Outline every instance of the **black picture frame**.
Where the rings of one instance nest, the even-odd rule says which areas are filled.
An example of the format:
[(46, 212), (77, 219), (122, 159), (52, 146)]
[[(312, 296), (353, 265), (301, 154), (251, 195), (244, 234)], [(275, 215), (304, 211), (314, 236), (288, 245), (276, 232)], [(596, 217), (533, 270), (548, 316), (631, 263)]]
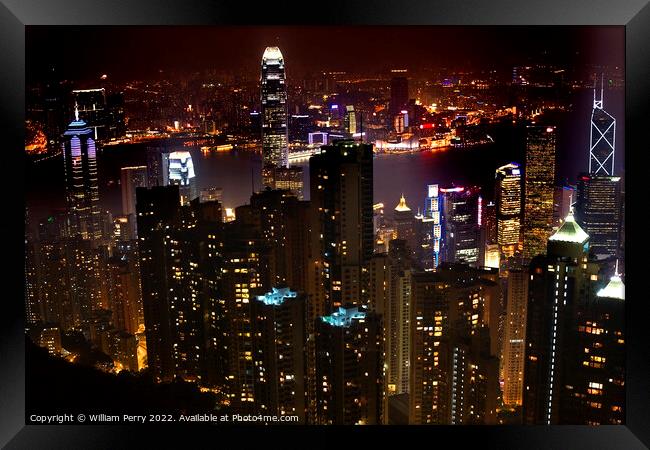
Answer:
[(190, 0), (165, 1), (147, 0), (135, 2), (112, 0), (0, 0), (0, 122), (3, 129), (1, 142), (6, 201), (9, 206), (0, 222), (3, 231), (4, 275), (0, 316), (0, 445), (10, 448), (154, 448), (157, 442), (163, 447), (187, 448), (191, 439), (204, 438), (210, 447), (245, 448), (260, 445), (290, 448), (308, 448), (326, 446), (368, 446), (368, 439), (385, 443), (387, 438), (399, 445), (442, 445), (443, 441), (485, 448), (637, 449), (650, 447), (650, 328), (647, 324), (647, 299), (643, 287), (643, 257), (648, 243), (643, 241), (645, 189), (627, 188), (626, 241), (635, 243), (626, 250), (626, 284), (627, 396), (626, 425), (593, 427), (571, 426), (533, 427), (515, 426), (467, 427), (341, 427), (283, 428), (188, 426), (165, 426), (25, 425), (25, 360), (23, 282), (23, 257), (24, 201), (20, 193), (23, 189), (23, 165), (25, 85), (25, 27), (31, 25), (422, 25), (615, 25), (626, 27), (626, 178), (633, 184), (643, 176), (644, 154), (649, 149), (647, 128), (650, 105), (650, 5), (647, 0), (608, 1), (602, 0), (489, 0), (411, 0), (407, 2), (334, 0), (326, 3), (269, 0), (264, 3)]

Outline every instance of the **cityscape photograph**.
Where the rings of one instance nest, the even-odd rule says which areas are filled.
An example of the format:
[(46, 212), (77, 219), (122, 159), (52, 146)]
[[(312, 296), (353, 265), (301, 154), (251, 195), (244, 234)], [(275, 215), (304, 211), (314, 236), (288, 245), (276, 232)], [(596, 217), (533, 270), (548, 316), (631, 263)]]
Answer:
[(625, 28), (620, 26), (219, 26), (26, 26), (25, 204), (26, 420), (28, 424), (153, 422), (287, 425), (625, 425)]

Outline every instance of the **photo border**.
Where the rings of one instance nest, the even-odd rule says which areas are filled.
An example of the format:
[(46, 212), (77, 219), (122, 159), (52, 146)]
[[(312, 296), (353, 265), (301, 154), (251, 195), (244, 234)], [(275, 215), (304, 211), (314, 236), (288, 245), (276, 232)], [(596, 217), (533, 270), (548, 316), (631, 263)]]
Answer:
[(24, 197), (13, 192), (23, 192), (24, 175), (25, 59), (25, 27), (32, 25), (417, 25), (612, 25), (626, 26), (626, 104), (625, 139), (626, 179), (644, 167), (642, 155), (650, 149), (647, 128), (650, 124), (650, 7), (648, 0), (616, 2), (609, 0), (556, 0), (536, 1), (500, 0), (438, 1), (412, 0), (405, 2), (337, 0), (326, 4), (277, 0), (260, 5), (241, 1), (165, 1), (147, 0), (135, 2), (88, 0), (0, 0), (0, 122), (3, 126), (3, 165), (7, 171), (5, 200), (10, 206), (0, 226), (5, 236), (5, 280), (0, 317), (0, 445), (8, 448), (120, 448), (145, 445), (150, 449), (157, 440), (165, 448), (175, 443), (185, 449), (191, 439), (201, 437), (219, 447), (234, 437), (245, 447), (254, 444), (308, 447), (360, 444), (377, 439), (414, 444), (421, 439), (434, 445), (442, 440), (492, 448), (547, 448), (634, 449), (650, 447), (650, 335), (646, 311), (649, 298), (639, 286), (642, 268), (629, 262), (641, 261), (642, 251), (647, 258), (647, 241), (639, 240), (644, 216), (639, 216), (639, 223), (630, 219), (633, 213), (647, 211), (630, 202), (646, 197), (644, 189), (636, 192), (626, 180), (626, 240), (636, 244), (626, 248), (626, 285), (628, 292), (626, 307), (627, 366), (626, 371), (626, 424), (622, 426), (533, 426), (343, 427), (257, 427), (191, 425), (187, 426), (31, 425), (25, 426), (25, 361), (24, 284), (16, 281), (24, 279)]

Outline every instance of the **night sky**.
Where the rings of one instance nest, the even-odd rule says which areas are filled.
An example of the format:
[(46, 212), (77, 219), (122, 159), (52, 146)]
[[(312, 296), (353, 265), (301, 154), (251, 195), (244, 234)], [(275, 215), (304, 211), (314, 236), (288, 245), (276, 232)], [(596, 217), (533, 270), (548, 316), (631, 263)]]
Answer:
[(287, 62), (288, 76), (319, 70), (382, 71), (399, 66), (413, 70), (419, 67), (444, 68), (507, 68), (530, 61), (556, 63), (624, 65), (624, 27), (484, 27), (419, 26), (401, 27), (358, 26), (354, 27), (197, 27), (161, 26), (145, 27), (107, 26), (99, 27), (27, 26), (26, 32), (27, 81), (41, 80), (48, 66), (55, 64), (61, 76), (73, 80), (93, 80), (106, 72), (115, 82), (156, 76), (159, 70), (193, 71), (213, 68), (230, 69), (234, 72), (257, 73), (260, 57), (265, 47), (271, 45), (280, 46)]

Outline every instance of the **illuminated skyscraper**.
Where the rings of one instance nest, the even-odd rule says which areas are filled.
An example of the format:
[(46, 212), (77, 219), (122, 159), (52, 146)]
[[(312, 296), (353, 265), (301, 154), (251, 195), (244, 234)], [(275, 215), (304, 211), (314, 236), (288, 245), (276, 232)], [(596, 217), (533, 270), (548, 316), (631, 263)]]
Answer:
[(441, 242), (442, 234), (442, 226), (441, 199), (438, 184), (434, 185), (428, 185), (423, 214), (419, 214), (415, 216), (416, 224), (416, 239), (420, 245), (418, 249), (419, 255), (419, 263), (422, 269), (426, 271), (432, 271), (436, 269), (440, 263)]
[(195, 174), (192, 158), (189, 152), (185, 151), (174, 152), (169, 153), (167, 160), (168, 177), (167, 178), (169, 185), (178, 185), (179, 189), (181, 205), (185, 205), (199, 196), (197, 190)]
[(498, 379), (498, 359), (491, 354), (489, 329), (486, 320), (486, 293), (494, 287), (494, 283), (482, 278), (480, 271), (464, 266), (451, 267), (444, 264), (434, 273), (416, 273), (412, 275), (410, 312), (411, 346), (409, 385), (409, 424), (486, 424), (495, 423)]
[(317, 401), (316, 424), (352, 425), (357, 424), (381, 424), (381, 402), (382, 382), (381, 359), (381, 335), (380, 320), (374, 313), (370, 313), (361, 307), (345, 308), (341, 307), (328, 316), (321, 317), (316, 324), (316, 395)]
[(71, 122), (64, 134), (63, 151), (65, 171), (66, 193), (68, 207), (71, 213), (71, 234), (80, 236), (84, 239), (99, 240), (101, 236), (99, 201), (98, 174), (96, 154), (96, 145), (92, 131), (76, 112), (75, 120)]
[(287, 288), (273, 288), (270, 292), (256, 296), (251, 305), (253, 337), (253, 353), (255, 380), (255, 402), (261, 414), (288, 415), (299, 416), (299, 423), (305, 424), (306, 405), (305, 354), (305, 297)]
[(526, 340), (526, 359), (524, 364), (523, 415), (524, 423), (545, 425), (569, 423), (571, 398), (574, 394), (575, 364), (582, 356), (577, 346), (576, 323), (580, 312), (592, 301), (597, 283), (599, 266), (588, 259), (589, 237), (575, 221), (571, 212), (562, 225), (548, 240), (547, 256), (534, 256), (529, 268), (529, 293), (527, 309)]
[(590, 132), (590, 146), (589, 173), (595, 175), (614, 176), (615, 141), (616, 119), (603, 109), (603, 78), (601, 75), (601, 85), (599, 97), (597, 99), (597, 87), (594, 85), (594, 96)]
[(480, 188), (453, 187), (439, 190), (442, 195), (443, 249), (443, 261), (453, 263), (461, 263), (476, 265), (479, 259), (480, 233), (479, 223), (481, 208)]
[(598, 290), (594, 299), (584, 307), (578, 318), (577, 329), (577, 353), (571, 373), (572, 377), (571, 384), (573, 388), (567, 397), (566, 416), (565, 422), (592, 425), (615, 425), (624, 423), (625, 416), (625, 288), (617, 264), (613, 275), (602, 280), (602, 288)]
[(503, 254), (507, 257), (512, 256), (517, 251), (520, 238), (521, 216), (521, 173), (519, 165), (515, 163), (511, 163), (498, 168), (496, 171), (497, 241)]
[(612, 257), (618, 255), (620, 241), (621, 223), (621, 178), (613, 176), (581, 174), (578, 178), (577, 185), (576, 219), (590, 236), (590, 246), (594, 255), (600, 258)]
[(319, 284), (324, 291), (325, 301), (324, 310), (326, 314), (344, 304), (367, 305), (369, 301), (369, 286), (368, 265), (373, 253), (373, 213), (372, 192), (373, 180), (372, 145), (349, 141), (339, 141), (331, 145), (321, 147), (322, 152), (310, 158), (310, 193), (312, 213), (314, 217), (312, 236), (315, 247), (314, 252), (323, 268)]
[(504, 379), (503, 392), (503, 404), (510, 406), (522, 406), (525, 353), (528, 289), (528, 281), (529, 277), (527, 269), (509, 269), (508, 274), (507, 306), (503, 344), (503, 374)]
[(555, 170), (556, 136), (555, 127), (535, 126), (528, 126), (526, 130), (526, 155), (525, 176), (524, 221), (522, 229), (523, 249), (523, 257), (528, 260), (537, 255), (545, 253), (547, 240), (552, 231)]
[(261, 68), (261, 104), (262, 128), (263, 176), (263, 185), (272, 187), (270, 176), (265, 176), (265, 170), (271, 167), (288, 167), (288, 118), (285, 68), (283, 55), (278, 47), (267, 47), (263, 53)]

